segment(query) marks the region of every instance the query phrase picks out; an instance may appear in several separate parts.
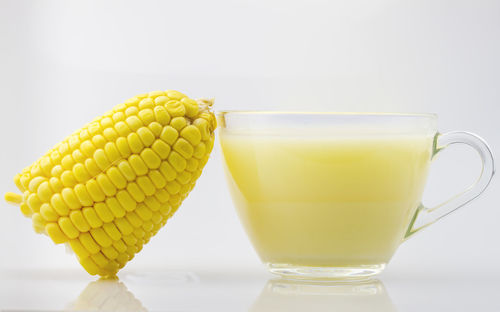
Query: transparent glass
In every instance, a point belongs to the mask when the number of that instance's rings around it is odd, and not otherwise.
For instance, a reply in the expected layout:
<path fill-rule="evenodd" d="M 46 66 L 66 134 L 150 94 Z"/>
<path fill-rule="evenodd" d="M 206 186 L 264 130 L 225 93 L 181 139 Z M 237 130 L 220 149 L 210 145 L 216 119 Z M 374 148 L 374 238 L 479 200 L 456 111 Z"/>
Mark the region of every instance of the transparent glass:
<path fill-rule="evenodd" d="M 465 132 L 452 132 L 443 134 L 437 133 L 437 116 L 432 114 L 322 113 L 276 112 L 247 112 L 230 111 L 218 113 L 220 139 L 229 188 L 240 219 L 256 251 L 272 273 L 293 278 L 314 279 L 347 279 L 364 278 L 380 273 L 393 255 L 400 243 L 418 231 L 467 203 L 482 193 L 489 183 L 494 173 L 493 157 L 486 143 L 476 135 Z M 440 205 L 428 208 L 422 205 L 422 196 L 431 162 L 434 156 L 449 145 L 458 143 L 467 144 L 479 153 L 483 165 L 478 180 L 466 190 Z"/>

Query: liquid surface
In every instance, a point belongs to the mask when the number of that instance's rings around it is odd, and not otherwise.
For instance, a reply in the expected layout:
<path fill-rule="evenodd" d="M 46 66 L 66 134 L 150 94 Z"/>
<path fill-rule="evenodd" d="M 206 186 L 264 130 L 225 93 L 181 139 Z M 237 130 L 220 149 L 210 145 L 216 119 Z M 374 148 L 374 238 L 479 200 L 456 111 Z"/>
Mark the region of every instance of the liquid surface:
<path fill-rule="evenodd" d="M 222 133 L 220 137 L 230 189 L 241 220 L 255 248 L 263 261 L 267 263 L 282 263 L 306 266 L 354 266 L 386 263 L 402 240 L 411 219 L 421 200 L 432 151 L 432 136 L 407 136 L 385 135 L 378 136 L 326 137 L 246 135 Z"/>

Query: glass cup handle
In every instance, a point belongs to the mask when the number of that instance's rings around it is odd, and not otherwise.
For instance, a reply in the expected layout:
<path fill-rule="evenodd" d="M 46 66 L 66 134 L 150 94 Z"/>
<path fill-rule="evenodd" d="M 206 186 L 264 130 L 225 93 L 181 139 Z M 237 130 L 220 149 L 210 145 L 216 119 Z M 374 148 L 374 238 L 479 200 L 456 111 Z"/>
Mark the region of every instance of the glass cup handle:
<path fill-rule="evenodd" d="M 449 132 L 444 134 L 437 134 L 434 140 L 433 152 L 432 159 L 441 151 L 450 145 L 459 143 L 468 145 L 477 151 L 482 161 L 482 169 L 478 179 L 470 187 L 446 201 L 434 207 L 429 208 L 420 204 L 410 223 L 404 238 L 405 240 L 415 233 L 426 227 L 468 203 L 480 195 L 488 186 L 495 172 L 493 154 L 485 141 L 477 135 L 467 132 Z"/>

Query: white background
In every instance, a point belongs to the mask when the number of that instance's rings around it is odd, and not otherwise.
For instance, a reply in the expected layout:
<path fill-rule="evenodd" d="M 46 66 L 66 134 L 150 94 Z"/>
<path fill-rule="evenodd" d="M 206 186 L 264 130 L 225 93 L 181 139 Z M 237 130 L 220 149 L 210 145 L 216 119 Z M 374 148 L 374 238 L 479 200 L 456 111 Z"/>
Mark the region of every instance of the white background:
<path fill-rule="evenodd" d="M 280 1 L 276 0 L 236 1 L 16 1 L 0 0 L 0 158 L 0 192 L 16 191 L 11 178 L 67 135 L 91 119 L 131 96 L 156 89 L 177 89 L 193 97 L 216 97 L 216 109 L 263 109 L 272 110 L 433 112 L 438 114 L 440 131 L 467 130 L 478 133 L 489 142 L 495 155 L 500 153 L 500 2 L 483 0 L 438 0 L 406 1 L 386 0 L 318 1 Z M 220 150 L 217 145 L 209 162 L 195 189 L 167 225 L 126 268 L 130 270 L 146 268 L 229 268 L 236 270 L 264 269 L 246 237 L 233 209 L 223 176 Z M 499 182 L 494 180 L 482 197 L 402 245 L 390 264 L 386 274 L 417 274 L 427 272 L 500 275 L 500 233 Z M 47 237 L 33 234 L 30 220 L 24 218 L 16 207 L 1 203 L 0 208 L 0 269 L 55 268 L 78 269 L 78 262 L 60 246 L 54 246 Z M 469 149 L 457 147 L 443 154 L 433 166 L 425 201 L 429 205 L 443 200 L 472 183 L 480 169 L 478 157 Z"/>

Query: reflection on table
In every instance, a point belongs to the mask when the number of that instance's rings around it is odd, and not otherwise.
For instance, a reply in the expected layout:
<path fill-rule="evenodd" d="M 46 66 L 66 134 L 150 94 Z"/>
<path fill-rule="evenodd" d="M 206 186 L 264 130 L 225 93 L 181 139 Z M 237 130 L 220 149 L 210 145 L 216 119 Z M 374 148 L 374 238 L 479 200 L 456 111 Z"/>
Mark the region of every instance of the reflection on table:
<path fill-rule="evenodd" d="M 378 280 L 373 280 L 353 283 L 345 282 L 316 282 L 296 281 L 281 279 L 274 279 L 267 282 L 261 293 L 249 310 L 253 312 L 271 311 L 361 311 L 382 312 L 397 311 L 390 299 L 383 284 Z"/>
<path fill-rule="evenodd" d="M 143 312 L 147 311 L 142 304 L 127 288 L 124 283 L 120 282 L 118 279 L 112 280 L 102 279 L 89 283 L 76 300 L 67 306 L 67 311 L 106 311 Z"/>

